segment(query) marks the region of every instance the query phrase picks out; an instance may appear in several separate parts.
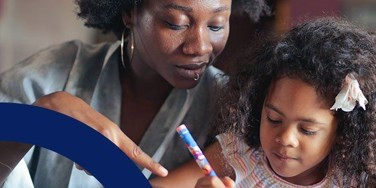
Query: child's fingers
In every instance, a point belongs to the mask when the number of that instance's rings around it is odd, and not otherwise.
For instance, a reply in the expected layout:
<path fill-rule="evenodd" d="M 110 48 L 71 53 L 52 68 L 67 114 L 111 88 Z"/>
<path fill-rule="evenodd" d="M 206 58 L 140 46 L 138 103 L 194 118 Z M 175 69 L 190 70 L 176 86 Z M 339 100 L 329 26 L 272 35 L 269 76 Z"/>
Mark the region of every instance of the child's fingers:
<path fill-rule="evenodd" d="M 226 187 L 227 188 L 231 188 L 235 187 L 235 183 L 231 178 L 226 176 L 227 177 L 222 178 L 222 181 Z"/>
<path fill-rule="evenodd" d="M 213 177 L 207 176 L 209 177 L 204 177 L 199 179 L 196 184 L 195 188 L 208 188 L 212 187 L 221 188 L 225 188 L 225 186 L 222 182 L 218 177 Z"/>
<path fill-rule="evenodd" d="M 234 183 L 230 178 L 226 177 L 221 180 L 221 179 L 217 177 L 213 177 L 207 176 L 209 177 L 204 177 L 199 179 L 196 184 L 195 188 L 230 188 L 234 187 L 235 184 Z"/>

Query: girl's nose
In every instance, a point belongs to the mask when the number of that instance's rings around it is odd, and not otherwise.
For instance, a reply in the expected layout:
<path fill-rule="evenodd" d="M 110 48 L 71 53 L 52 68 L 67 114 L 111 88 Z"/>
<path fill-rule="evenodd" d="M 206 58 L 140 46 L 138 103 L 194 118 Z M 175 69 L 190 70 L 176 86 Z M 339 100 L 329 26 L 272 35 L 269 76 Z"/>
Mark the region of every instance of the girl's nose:
<path fill-rule="evenodd" d="M 286 128 L 280 132 L 275 139 L 276 142 L 284 146 L 289 147 L 297 147 L 299 144 L 299 142 L 296 135 L 295 131 L 291 128 Z"/>

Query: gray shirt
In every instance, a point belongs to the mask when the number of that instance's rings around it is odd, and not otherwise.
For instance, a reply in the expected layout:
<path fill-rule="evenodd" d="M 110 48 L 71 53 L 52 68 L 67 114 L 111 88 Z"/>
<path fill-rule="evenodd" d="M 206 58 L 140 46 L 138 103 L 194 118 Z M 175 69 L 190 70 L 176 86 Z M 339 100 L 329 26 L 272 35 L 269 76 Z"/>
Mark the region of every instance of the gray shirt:
<path fill-rule="evenodd" d="M 66 91 L 82 99 L 119 126 L 121 107 L 121 86 L 119 78 L 119 67 L 120 55 L 119 42 L 111 44 L 88 45 L 78 41 L 72 41 L 59 45 L 53 46 L 39 52 L 0 75 L 0 102 L 14 102 L 28 104 L 45 95 L 57 91 Z M 175 127 L 182 123 L 186 125 L 201 148 L 207 140 L 208 134 L 211 129 L 209 125 L 212 117 L 212 98 L 217 84 L 223 82 L 222 72 L 210 65 L 199 83 L 195 88 L 189 90 L 173 89 L 152 122 L 139 144 L 143 151 L 157 160 L 161 158 L 160 163 L 168 169 L 173 169 L 190 159 L 190 155 L 178 136 L 175 132 Z M 24 158 L 4 183 L 4 187 L 15 187 L 14 181 L 19 183 L 22 177 L 28 185 L 22 185 L 22 187 L 78 187 L 102 187 L 93 177 L 89 176 L 73 167 L 73 162 L 66 158 L 49 150 L 41 148 L 38 155 L 33 155 L 34 149 L 28 152 L 29 157 Z M 25 161 L 29 168 L 32 164 L 37 162 L 33 178 L 25 172 L 30 171 L 24 163 Z M 34 185 L 30 185 L 31 179 Z"/>

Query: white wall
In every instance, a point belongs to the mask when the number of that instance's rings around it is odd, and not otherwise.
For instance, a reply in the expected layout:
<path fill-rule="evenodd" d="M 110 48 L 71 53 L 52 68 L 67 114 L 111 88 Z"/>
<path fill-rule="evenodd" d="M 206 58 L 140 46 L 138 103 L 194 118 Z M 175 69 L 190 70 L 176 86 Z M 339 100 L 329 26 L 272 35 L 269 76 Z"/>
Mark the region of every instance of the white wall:
<path fill-rule="evenodd" d="M 36 52 L 51 45 L 74 39 L 79 39 L 89 43 L 93 41 L 98 32 L 92 29 L 88 29 L 83 25 L 83 21 L 78 18 L 75 13 L 76 6 L 72 0 L 0 0 L 0 72 L 6 69 Z"/>

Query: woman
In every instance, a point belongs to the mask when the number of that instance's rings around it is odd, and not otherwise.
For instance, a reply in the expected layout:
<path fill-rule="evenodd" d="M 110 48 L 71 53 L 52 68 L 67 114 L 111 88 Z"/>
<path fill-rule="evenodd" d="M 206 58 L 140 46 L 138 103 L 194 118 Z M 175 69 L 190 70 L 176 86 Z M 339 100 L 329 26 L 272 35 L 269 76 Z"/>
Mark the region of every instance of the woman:
<path fill-rule="evenodd" d="M 140 165 L 161 176 L 167 175 L 167 171 L 158 162 L 169 170 L 180 165 L 191 158 L 174 133 L 174 127 L 184 121 L 202 146 L 208 139 L 211 102 L 210 98 L 215 85 L 221 82 L 220 71 L 210 65 L 223 49 L 229 35 L 229 18 L 231 11 L 231 0 L 210 0 L 200 1 L 170 0 L 100 1 L 76 0 L 80 8 L 79 16 L 86 20 L 86 25 L 115 33 L 121 40 L 113 44 L 87 45 L 76 40 L 48 48 L 27 59 L 2 75 L 0 81 L 0 100 L 30 104 L 51 109 L 66 114 L 83 122 L 95 129 L 113 142 L 133 160 Z M 30 154 L 32 159 L 26 163 L 33 167 L 30 172 L 32 176 L 25 179 L 32 179 L 35 187 L 102 187 L 95 179 L 72 167 L 73 162 L 57 154 L 42 148 L 35 148 Z M 31 147 L 17 143 L 1 143 L 3 154 L 0 161 L 13 169 Z M 1 175 L 3 182 L 10 172 L 3 170 Z M 15 174 L 28 169 L 19 167 L 11 173 Z M 258 9 L 263 9 L 267 6 L 256 3 Z M 59 171 L 59 176 L 50 176 L 53 171 Z M 11 185 L 12 178 L 8 178 L 5 185 Z M 147 171 L 143 171 L 146 176 L 151 175 Z"/>

